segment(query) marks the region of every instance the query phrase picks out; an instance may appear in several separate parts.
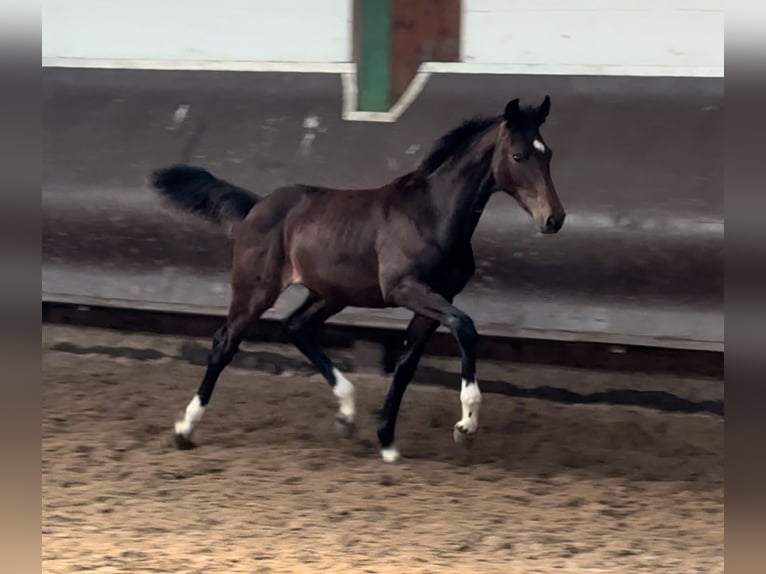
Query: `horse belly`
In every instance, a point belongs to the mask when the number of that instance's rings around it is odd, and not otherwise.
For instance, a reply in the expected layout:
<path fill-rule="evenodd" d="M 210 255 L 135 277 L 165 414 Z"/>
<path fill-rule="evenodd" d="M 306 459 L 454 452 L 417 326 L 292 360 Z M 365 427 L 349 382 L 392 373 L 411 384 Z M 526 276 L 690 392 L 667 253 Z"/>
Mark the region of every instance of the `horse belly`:
<path fill-rule="evenodd" d="M 372 245 L 357 244 L 351 246 L 341 242 L 327 240 L 312 242 L 296 242 L 291 251 L 290 261 L 291 265 L 290 273 L 292 282 L 302 284 L 320 296 L 338 301 L 347 306 L 374 307 L 384 306 L 378 275 L 378 267 L 377 256 Z"/>

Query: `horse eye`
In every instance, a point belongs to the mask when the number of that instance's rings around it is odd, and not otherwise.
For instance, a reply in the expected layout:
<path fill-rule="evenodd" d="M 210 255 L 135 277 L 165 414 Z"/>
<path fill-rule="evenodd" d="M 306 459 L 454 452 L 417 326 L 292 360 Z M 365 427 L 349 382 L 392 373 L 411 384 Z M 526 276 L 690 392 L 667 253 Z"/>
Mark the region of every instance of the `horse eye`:
<path fill-rule="evenodd" d="M 515 161 L 520 162 L 524 160 L 524 156 L 520 154 L 513 154 L 513 156 L 512 156 Z"/>

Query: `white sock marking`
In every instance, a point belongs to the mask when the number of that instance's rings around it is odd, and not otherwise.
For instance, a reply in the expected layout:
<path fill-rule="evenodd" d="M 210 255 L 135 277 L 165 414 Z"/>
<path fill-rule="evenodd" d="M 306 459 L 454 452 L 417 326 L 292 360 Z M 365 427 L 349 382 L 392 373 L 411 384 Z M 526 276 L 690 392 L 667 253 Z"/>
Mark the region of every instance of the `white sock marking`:
<path fill-rule="evenodd" d="M 381 450 L 381 456 L 383 461 L 387 463 L 391 463 L 396 462 L 400 459 L 400 454 L 397 448 L 393 445 L 388 447 Z"/>
<path fill-rule="evenodd" d="M 337 397 L 339 404 L 339 413 L 349 422 L 353 421 L 355 414 L 354 386 L 337 368 L 333 368 L 333 372 L 336 382 L 333 388 L 333 394 Z"/>
<path fill-rule="evenodd" d="M 175 422 L 175 433 L 183 435 L 186 439 L 190 438 L 195 426 L 201 419 L 204 413 L 205 407 L 201 405 L 199 397 L 195 395 L 186 408 L 183 420 Z"/>
<path fill-rule="evenodd" d="M 547 150 L 545 146 L 540 140 L 536 139 L 533 142 L 533 147 L 540 152 L 543 153 Z"/>
<path fill-rule="evenodd" d="M 469 433 L 473 433 L 477 431 L 478 427 L 478 418 L 482 397 L 477 381 L 469 382 L 463 379 L 461 385 L 460 399 L 462 408 L 462 419 L 456 424 L 461 428 Z"/>

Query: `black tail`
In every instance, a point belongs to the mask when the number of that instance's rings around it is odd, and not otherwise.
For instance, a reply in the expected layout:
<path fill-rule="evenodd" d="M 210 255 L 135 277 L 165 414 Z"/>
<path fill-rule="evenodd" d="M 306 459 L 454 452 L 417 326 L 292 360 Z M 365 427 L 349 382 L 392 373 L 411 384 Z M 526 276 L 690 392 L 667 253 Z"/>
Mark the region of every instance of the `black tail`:
<path fill-rule="evenodd" d="M 186 165 L 176 165 L 157 170 L 152 173 L 151 184 L 160 195 L 182 209 L 220 225 L 229 225 L 242 221 L 260 198 L 255 194 L 216 177 L 204 169 Z"/>

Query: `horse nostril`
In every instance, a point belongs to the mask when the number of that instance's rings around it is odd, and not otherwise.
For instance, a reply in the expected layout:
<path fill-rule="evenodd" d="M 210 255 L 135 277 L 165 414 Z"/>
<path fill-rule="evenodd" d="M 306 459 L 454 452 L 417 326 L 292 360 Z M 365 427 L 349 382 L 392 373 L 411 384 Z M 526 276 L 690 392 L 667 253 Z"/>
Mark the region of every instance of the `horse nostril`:
<path fill-rule="evenodd" d="M 544 223 L 543 230 L 544 233 L 556 233 L 562 228 L 565 216 L 562 212 L 561 214 L 552 215 L 547 217 Z"/>
<path fill-rule="evenodd" d="M 557 219 L 553 216 L 549 216 L 546 220 L 545 224 L 546 230 L 551 231 L 555 231 L 559 229 L 560 225 Z"/>

